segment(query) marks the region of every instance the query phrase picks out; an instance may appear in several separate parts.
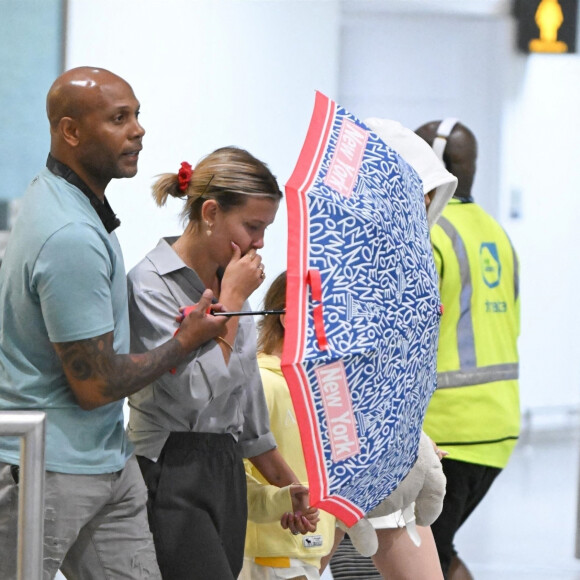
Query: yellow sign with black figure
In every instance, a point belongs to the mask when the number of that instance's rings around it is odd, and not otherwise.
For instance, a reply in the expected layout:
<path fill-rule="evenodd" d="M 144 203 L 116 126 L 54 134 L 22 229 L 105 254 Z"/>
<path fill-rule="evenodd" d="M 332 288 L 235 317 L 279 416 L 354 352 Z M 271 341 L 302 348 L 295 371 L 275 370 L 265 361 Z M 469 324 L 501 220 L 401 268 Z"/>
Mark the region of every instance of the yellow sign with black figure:
<path fill-rule="evenodd" d="M 518 46 L 522 51 L 532 53 L 549 53 L 558 54 L 576 52 L 576 32 L 578 20 L 578 0 L 518 0 L 515 7 L 515 12 L 518 22 Z"/>

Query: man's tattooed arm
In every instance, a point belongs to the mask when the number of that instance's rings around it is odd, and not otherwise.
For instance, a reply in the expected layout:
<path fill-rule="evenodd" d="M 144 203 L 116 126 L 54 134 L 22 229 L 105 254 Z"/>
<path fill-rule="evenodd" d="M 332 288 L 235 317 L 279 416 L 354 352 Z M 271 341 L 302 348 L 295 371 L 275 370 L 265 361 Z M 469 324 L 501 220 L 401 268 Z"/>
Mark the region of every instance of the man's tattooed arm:
<path fill-rule="evenodd" d="M 209 290 L 205 290 L 195 309 L 184 318 L 176 317 L 180 322 L 180 332 L 156 348 L 142 354 L 117 354 L 114 350 L 113 343 L 114 335 L 112 331 L 97 337 L 71 342 L 53 344 L 71 388 L 81 408 L 88 410 L 119 400 L 136 392 L 179 364 L 192 352 L 211 339 L 226 334 L 227 317 L 208 314 L 209 306 L 215 312 L 224 311 L 220 303 L 212 305 L 213 293 Z"/>
<path fill-rule="evenodd" d="M 81 408 L 88 410 L 93 409 L 128 396 L 139 390 L 181 362 L 187 353 L 178 340 L 172 339 L 147 353 L 119 355 L 113 351 L 113 331 L 103 335 L 89 339 L 63 343 L 55 343 L 54 347 L 62 363 L 66 377 Z"/>

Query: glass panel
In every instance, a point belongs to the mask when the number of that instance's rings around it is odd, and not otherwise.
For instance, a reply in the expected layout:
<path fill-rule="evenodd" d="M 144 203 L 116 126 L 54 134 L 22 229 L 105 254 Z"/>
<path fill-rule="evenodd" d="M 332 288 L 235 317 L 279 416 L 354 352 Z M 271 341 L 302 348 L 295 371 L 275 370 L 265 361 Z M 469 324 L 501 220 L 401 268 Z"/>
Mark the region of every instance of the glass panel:
<path fill-rule="evenodd" d="M 7 202 L 22 195 L 28 184 L 45 162 L 49 147 L 49 128 L 45 110 L 45 97 L 50 86 L 62 69 L 64 8 L 65 0 L 2 0 L 0 23 L 0 108 L 0 176 L 0 207 L 0 230 L 5 229 L 8 217 Z"/>

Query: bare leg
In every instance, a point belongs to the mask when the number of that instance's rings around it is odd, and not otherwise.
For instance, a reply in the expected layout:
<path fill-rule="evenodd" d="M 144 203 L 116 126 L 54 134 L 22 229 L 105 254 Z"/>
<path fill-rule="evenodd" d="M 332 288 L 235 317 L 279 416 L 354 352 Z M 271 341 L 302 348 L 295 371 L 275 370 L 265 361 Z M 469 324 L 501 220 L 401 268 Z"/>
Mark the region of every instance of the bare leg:
<path fill-rule="evenodd" d="M 449 568 L 448 575 L 448 580 L 474 580 L 474 579 L 467 567 L 459 557 L 455 556 L 452 560 Z"/>
<path fill-rule="evenodd" d="M 328 554 L 321 559 L 320 574 L 322 574 L 339 545 L 343 538 L 344 538 L 345 532 L 340 529 L 341 528 L 336 527 L 335 532 L 335 537 L 333 546 L 329 554 Z"/>
<path fill-rule="evenodd" d="M 379 549 L 372 559 L 377 569 L 385 579 L 392 580 L 443 580 L 443 577 L 436 548 L 430 527 L 416 527 L 421 539 L 421 547 L 415 546 L 409 537 L 405 528 L 378 529 Z"/>

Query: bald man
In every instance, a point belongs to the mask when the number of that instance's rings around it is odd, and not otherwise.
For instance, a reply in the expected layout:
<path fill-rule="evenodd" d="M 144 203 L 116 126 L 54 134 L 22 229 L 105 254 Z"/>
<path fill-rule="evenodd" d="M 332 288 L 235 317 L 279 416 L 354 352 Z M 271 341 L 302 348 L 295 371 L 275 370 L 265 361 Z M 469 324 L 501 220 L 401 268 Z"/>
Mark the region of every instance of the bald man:
<path fill-rule="evenodd" d="M 115 230 L 120 224 L 106 199 L 105 190 L 111 179 L 134 177 L 145 132 L 138 120 L 140 106 L 129 83 L 105 69 L 82 67 L 67 71 L 54 82 L 47 95 L 47 112 L 50 124 L 51 145 L 46 167 L 33 179 L 23 198 L 0 271 L 0 410 L 44 410 L 47 424 L 46 446 L 44 578 L 53 578 L 60 567 L 68 578 L 86 579 L 121 578 L 160 578 L 145 508 L 147 493 L 124 429 L 123 400 L 177 365 L 203 343 L 225 331 L 225 320 L 204 314 L 211 301 L 211 291 L 204 295 L 197 310 L 183 322 L 179 335 L 154 350 L 138 355 L 129 354 L 129 329 L 125 269 Z M 0 437 L 0 579 L 9 580 L 16 577 L 19 439 Z"/>
<path fill-rule="evenodd" d="M 520 332 L 518 259 L 507 235 L 500 225 L 472 200 L 472 187 L 476 171 L 477 141 L 470 129 L 455 119 L 429 122 L 415 131 L 429 144 L 443 161 L 447 170 L 459 178 L 455 193 L 431 232 L 435 260 L 439 275 L 441 298 L 444 310 L 441 320 L 438 353 L 438 386 L 428 407 L 423 428 L 437 445 L 450 453 L 442 462 L 447 484 L 442 513 L 431 526 L 445 578 L 451 580 L 468 580 L 473 577 L 458 555 L 454 545 L 455 534 L 484 497 L 495 479 L 507 463 L 519 436 L 518 337 Z"/>

